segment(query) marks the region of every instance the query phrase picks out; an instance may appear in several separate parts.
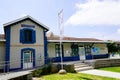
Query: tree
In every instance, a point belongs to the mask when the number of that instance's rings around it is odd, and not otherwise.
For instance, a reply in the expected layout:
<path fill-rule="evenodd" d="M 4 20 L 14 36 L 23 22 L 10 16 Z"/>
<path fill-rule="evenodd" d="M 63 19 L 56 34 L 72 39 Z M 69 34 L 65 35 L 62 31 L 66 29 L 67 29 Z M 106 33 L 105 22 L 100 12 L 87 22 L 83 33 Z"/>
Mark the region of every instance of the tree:
<path fill-rule="evenodd" d="M 120 49 L 116 44 L 114 41 L 113 43 L 109 43 L 107 44 L 108 50 L 109 53 L 116 52 L 118 52 L 119 49 L 120 51 Z"/>

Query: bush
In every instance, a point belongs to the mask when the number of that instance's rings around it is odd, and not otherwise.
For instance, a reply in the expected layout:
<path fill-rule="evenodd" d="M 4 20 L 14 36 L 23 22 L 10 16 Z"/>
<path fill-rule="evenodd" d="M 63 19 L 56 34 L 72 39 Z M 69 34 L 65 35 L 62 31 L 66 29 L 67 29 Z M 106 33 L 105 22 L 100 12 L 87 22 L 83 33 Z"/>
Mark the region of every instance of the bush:
<path fill-rule="evenodd" d="M 76 71 L 75 72 L 74 65 L 72 64 L 64 64 L 63 67 L 67 72 L 71 73 L 75 73 Z M 61 69 L 61 65 L 59 64 L 57 65 L 58 71 Z"/>
<path fill-rule="evenodd" d="M 68 72 L 73 73 L 75 73 L 74 66 L 75 65 L 64 65 L 64 69 Z"/>
<path fill-rule="evenodd" d="M 42 73 L 40 74 L 44 75 L 52 73 L 51 72 L 51 64 L 47 64 L 49 65 L 45 65 L 42 69 Z"/>
<path fill-rule="evenodd" d="M 39 77 L 41 75 L 42 69 L 38 69 L 34 71 L 33 70 L 32 75 L 34 77 Z"/>
<path fill-rule="evenodd" d="M 61 65 L 59 64 L 51 64 L 51 63 L 47 65 L 44 65 L 44 67 L 40 69 L 38 69 L 32 72 L 33 77 L 39 77 L 39 76 L 53 73 L 57 73 L 61 68 Z M 74 73 L 75 72 L 74 67 L 74 65 L 63 65 L 63 67 L 67 72 Z"/>
<path fill-rule="evenodd" d="M 51 67 L 51 73 L 57 73 L 59 70 L 56 64 L 55 66 L 54 63 Z"/>
<path fill-rule="evenodd" d="M 50 74 L 51 72 L 51 64 L 47 64 L 49 65 L 45 65 L 43 68 L 39 69 L 36 69 L 36 70 L 32 72 L 33 77 L 38 77 L 42 75 Z"/>

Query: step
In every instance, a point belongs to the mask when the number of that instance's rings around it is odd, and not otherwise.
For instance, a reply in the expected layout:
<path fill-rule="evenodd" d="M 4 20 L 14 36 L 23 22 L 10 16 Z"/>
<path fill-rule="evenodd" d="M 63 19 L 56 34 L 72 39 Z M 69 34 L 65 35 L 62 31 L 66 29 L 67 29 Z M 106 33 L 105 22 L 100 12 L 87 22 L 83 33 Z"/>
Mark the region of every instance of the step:
<path fill-rule="evenodd" d="M 83 65 L 74 65 L 74 68 L 78 68 L 90 66 L 86 64 L 81 64 Z"/>
<path fill-rule="evenodd" d="M 78 72 L 88 70 L 89 70 L 94 68 L 92 66 L 88 66 L 88 67 L 76 68 L 75 71 Z"/>
<path fill-rule="evenodd" d="M 85 65 L 87 63 L 75 63 L 74 65 L 76 66 L 77 65 Z"/>

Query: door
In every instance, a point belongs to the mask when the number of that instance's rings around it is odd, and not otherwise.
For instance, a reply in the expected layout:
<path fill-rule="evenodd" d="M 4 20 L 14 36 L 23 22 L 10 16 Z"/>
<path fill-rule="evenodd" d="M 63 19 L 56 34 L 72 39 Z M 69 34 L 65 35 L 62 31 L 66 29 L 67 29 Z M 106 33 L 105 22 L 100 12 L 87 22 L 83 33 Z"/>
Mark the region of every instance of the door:
<path fill-rule="evenodd" d="M 33 66 L 33 59 L 32 61 L 33 57 L 32 51 L 28 50 L 26 51 L 24 51 L 23 56 L 23 68 L 26 69 L 34 67 Z"/>
<path fill-rule="evenodd" d="M 79 47 L 79 50 L 80 60 L 85 60 L 85 51 L 84 47 Z"/>

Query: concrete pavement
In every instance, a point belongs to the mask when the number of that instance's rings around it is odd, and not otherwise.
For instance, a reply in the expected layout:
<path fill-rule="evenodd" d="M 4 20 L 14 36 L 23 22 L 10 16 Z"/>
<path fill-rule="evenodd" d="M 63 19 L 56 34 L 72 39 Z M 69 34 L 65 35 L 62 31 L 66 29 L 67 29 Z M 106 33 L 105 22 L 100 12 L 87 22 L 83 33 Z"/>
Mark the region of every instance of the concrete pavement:
<path fill-rule="evenodd" d="M 82 73 L 95 75 L 107 77 L 115 78 L 119 78 L 120 80 L 120 73 L 107 71 L 101 70 L 93 69 L 91 70 L 81 71 L 78 73 Z"/>

